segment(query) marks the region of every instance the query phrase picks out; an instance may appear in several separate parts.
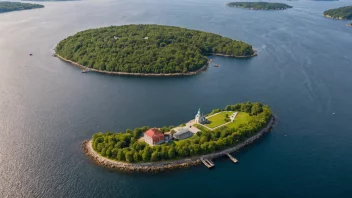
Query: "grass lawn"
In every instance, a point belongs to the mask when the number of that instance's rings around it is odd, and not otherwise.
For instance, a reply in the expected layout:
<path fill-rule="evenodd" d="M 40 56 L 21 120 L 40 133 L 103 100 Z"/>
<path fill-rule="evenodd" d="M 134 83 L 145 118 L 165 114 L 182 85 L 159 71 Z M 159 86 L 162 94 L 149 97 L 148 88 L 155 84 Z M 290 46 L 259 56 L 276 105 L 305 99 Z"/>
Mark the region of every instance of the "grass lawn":
<path fill-rule="evenodd" d="M 210 128 L 214 128 L 218 126 L 226 123 L 225 119 L 225 115 L 228 114 L 229 118 L 234 112 L 222 112 L 218 114 L 207 119 L 211 122 L 208 124 L 206 124 L 204 125 Z"/>
<path fill-rule="evenodd" d="M 235 122 L 232 122 L 226 125 L 226 127 L 232 128 L 236 128 L 237 127 L 241 124 L 246 124 L 248 123 L 250 119 L 252 119 L 250 115 L 248 113 L 242 112 L 238 112 L 238 113 L 234 121 Z"/>

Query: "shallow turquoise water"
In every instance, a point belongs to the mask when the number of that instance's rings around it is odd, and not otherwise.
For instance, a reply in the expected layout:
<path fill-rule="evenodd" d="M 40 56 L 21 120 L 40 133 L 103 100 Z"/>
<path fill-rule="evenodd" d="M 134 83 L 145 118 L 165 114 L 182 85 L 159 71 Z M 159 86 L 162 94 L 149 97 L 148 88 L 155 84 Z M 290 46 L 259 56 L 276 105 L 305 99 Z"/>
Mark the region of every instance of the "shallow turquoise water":
<path fill-rule="evenodd" d="M 352 29 L 344 25 L 348 22 L 323 18 L 320 14 L 327 9 L 350 4 L 350 1 L 326 2 L 297 1 L 287 2 L 295 8 L 289 10 L 273 12 L 229 8 L 223 5 L 227 2 L 213 0 L 197 1 L 184 0 L 176 1 L 146 0 L 114 1 L 91 1 L 45 3 L 45 9 L 0 14 L 0 197 L 186 197 L 190 196 L 203 197 L 350 197 L 352 192 L 351 184 L 352 174 L 352 128 L 349 122 L 352 118 L 351 108 L 352 94 Z M 175 125 L 186 121 L 193 117 L 199 107 L 207 111 L 230 104 L 250 100 L 269 104 L 279 119 L 279 123 L 272 133 L 253 145 L 233 155 L 241 162 L 236 165 L 226 158 L 215 160 L 216 168 L 210 171 L 203 166 L 160 174 L 129 174 L 109 171 L 96 165 L 81 152 L 81 142 L 99 131 L 118 131 L 145 125 L 154 126 Z M 130 23 L 148 23 L 173 25 L 213 32 L 250 43 L 259 51 L 259 56 L 248 60 L 242 60 L 220 57 L 211 57 L 215 62 L 222 65 L 218 68 L 210 67 L 208 71 L 192 77 L 147 78 L 110 76 L 92 73 L 82 74 L 78 69 L 51 56 L 56 43 L 75 32 L 89 28 Z"/>

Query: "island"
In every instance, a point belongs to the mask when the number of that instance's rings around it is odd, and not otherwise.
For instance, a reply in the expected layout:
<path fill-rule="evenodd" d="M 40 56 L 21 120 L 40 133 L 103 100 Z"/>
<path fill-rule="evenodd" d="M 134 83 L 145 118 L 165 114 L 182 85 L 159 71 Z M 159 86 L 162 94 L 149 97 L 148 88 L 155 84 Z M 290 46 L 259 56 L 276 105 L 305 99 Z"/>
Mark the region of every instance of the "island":
<path fill-rule="evenodd" d="M 120 75 L 153 76 L 193 75 L 205 70 L 211 61 L 206 55 L 230 56 L 228 57 L 246 58 L 257 55 L 250 44 L 246 43 L 211 33 L 177 27 L 160 25 L 126 25 L 122 26 L 114 26 L 88 30 L 80 32 L 63 40 L 56 45 L 56 56 L 66 61 L 81 67 L 85 70 Z"/>
<path fill-rule="evenodd" d="M 330 18 L 338 19 L 343 20 L 348 20 L 352 19 L 352 6 L 343 6 L 345 7 L 335 8 L 337 9 L 332 9 L 324 11 L 323 16 Z"/>
<path fill-rule="evenodd" d="M 31 9 L 44 8 L 44 5 L 36 4 L 27 3 L 15 2 L 0 2 L 0 13 L 10 12 L 15 11 L 27 10 Z"/>
<path fill-rule="evenodd" d="M 252 143 L 270 131 L 275 121 L 275 119 L 269 107 L 260 103 L 245 102 L 232 105 L 228 105 L 222 109 L 215 109 L 205 116 L 199 109 L 194 118 L 188 122 L 175 127 L 175 126 L 152 128 L 146 126 L 132 130 L 128 129 L 124 132 L 116 133 L 109 132 L 105 133 L 100 132 L 93 135 L 91 140 L 88 140 L 83 143 L 83 148 L 86 154 L 90 157 L 98 164 L 106 167 L 123 171 L 157 172 L 166 171 L 173 169 L 187 167 L 203 163 L 209 168 L 214 166 L 212 159 L 223 156 L 228 156 L 232 161 L 237 162 L 230 153 L 238 150 Z"/>
<path fill-rule="evenodd" d="M 232 7 L 244 8 L 248 9 L 257 10 L 282 10 L 290 8 L 292 8 L 292 6 L 283 3 L 279 3 L 261 2 L 232 2 L 225 5 Z"/>
<path fill-rule="evenodd" d="M 45 2 L 50 2 L 63 1 L 80 1 L 78 0 L 21 0 L 24 1 L 32 1 Z"/>

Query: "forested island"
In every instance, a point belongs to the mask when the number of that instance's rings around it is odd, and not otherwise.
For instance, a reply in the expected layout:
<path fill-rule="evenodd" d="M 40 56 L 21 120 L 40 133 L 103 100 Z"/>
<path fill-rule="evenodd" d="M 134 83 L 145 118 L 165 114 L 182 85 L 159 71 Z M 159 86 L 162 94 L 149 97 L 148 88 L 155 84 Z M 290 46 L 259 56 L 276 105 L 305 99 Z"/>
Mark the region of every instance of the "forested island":
<path fill-rule="evenodd" d="M 52 1 L 50 2 L 59 1 L 80 1 L 78 0 L 21 0 L 24 1 L 34 1 L 45 2 L 49 2 Z"/>
<path fill-rule="evenodd" d="M 234 7 L 250 9 L 257 10 L 283 10 L 285 9 L 292 8 L 292 6 L 282 3 L 278 3 L 262 2 L 230 2 L 232 3 L 228 3 L 227 6 Z"/>
<path fill-rule="evenodd" d="M 256 55 L 251 45 L 246 43 L 211 33 L 177 27 L 160 25 L 125 25 L 123 26 L 114 26 L 88 30 L 80 32 L 63 40 L 57 44 L 55 51 L 58 57 L 75 64 L 92 69 L 95 71 L 105 71 L 105 73 L 118 74 L 137 74 L 142 75 L 175 74 L 187 74 L 205 69 L 210 60 L 205 56 L 211 54 L 223 56 L 240 57 L 244 58 Z"/>
<path fill-rule="evenodd" d="M 335 8 L 337 9 L 332 9 L 324 11 L 323 15 L 326 17 L 331 18 L 343 20 L 348 20 L 352 19 L 352 6 L 343 6 L 345 7 Z"/>
<path fill-rule="evenodd" d="M 17 11 L 33 9 L 42 8 L 44 7 L 44 5 L 36 4 L 27 3 L 15 2 L 0 2 L 0 13 L 10 12 L 13 11 Z"/>
<path fill-rule="evenodd" d="M 247 102 L 233 105 L 228 105 L 222 109 L 216 109 L 204 116 L 199 110 L 194 119 L 177 127 L 172 126 L 157 128 L 151 128 L 146 126 L 132 130 L 128 129 L 124 132 L 116 133 L 98 133 L 94 134 L 91 140 L 84 143 L 85 152 L 97 162 L 110 168 L 114 168 L 127 171 L 163 171 L 167 169 L 186 167 L 192 165 L 199 164 L 201 158 L 205 158 L 212 159 L 237 150 L 251 143 L 270 130 L 275 120 L 269 107 L 260 103 Z"/>

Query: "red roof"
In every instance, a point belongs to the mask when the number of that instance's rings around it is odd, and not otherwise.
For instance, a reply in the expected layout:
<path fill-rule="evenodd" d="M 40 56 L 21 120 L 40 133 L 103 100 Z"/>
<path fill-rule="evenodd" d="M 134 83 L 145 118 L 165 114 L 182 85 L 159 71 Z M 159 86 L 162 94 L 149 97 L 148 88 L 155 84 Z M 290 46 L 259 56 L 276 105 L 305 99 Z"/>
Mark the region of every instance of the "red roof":
<path fill-rule="evenodd" d="M 164 140 L 164 134 L 159 130 L 155 128 L 152 128 L 150 129 L 143 134 L 146 135 L 152 138 L 153 140 L 153 142 L 160 142 L 158 141 Z"/>

